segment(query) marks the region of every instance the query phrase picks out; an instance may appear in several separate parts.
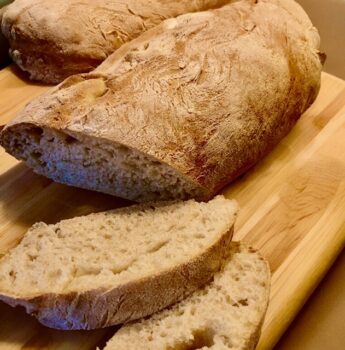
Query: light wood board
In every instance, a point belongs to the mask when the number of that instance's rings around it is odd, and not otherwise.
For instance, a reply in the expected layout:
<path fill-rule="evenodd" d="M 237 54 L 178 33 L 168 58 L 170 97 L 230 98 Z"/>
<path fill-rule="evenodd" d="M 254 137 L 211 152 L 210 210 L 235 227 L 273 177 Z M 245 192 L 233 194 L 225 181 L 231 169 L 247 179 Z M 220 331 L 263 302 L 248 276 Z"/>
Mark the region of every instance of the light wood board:
<path fill-rule="evenodd" d="M 243 177 L 228 187 L 224 192 L 226 196 L 237 199 L 242 209 L 236 225 L 235 240 L 243 239 L 259 249 L 268 260 L 273 274 L 272 278 L 271 299 L 258 350 L 267 350 L 272 348 L 331 265 L 345 244 L 345 82 L 327 74 L 323 74 L 321 91 L 317 102 L 307 111 L 287 138 L 267 157 Z M 128 204 L 124 201 L 108 196 L 53 183 L 49 180 L 35 174 L 0 148 L 0 255 L 15 246 L 30 225 L 37 221 L 53 223 L 61 219 Z M 66 332 L 47 329 L 20 309 L 13 309 L 0 302 L 0 350 L 37 349 L 94 349 L 97 345 L 102 347 L 107 339 L 115 332 L 113 328 L 88 332 Z M 33 97 L 45 91 L 47 87 L 25 82 L 13 73 L 13 68 L 7 68 L 0 72 L 0 124 L 4 124 Z"/>

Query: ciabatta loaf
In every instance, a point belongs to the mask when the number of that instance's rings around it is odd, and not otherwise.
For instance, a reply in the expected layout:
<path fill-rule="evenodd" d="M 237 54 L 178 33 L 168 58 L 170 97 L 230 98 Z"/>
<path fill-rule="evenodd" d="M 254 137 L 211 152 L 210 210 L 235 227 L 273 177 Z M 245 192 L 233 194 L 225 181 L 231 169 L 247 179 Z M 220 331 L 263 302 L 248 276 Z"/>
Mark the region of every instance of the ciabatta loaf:
<path fill-rule="evenodd" d="M 256 1 L 240 0 L 217 10 L 185 15 L 168 20 L 122 47 L 91 73 L 70 77 L 57 87 L 31 102 L 1 133 L 1 143 L 9 153 L 24 161 L 38 173 L 62 183 L 103 192 L 137 201 L 194 197 L 200 200 L 212 198 L 220 189 L 252 166 L 272 149 L 291 129 L 301 115 L 315 99 L 319 89 L 321 69 L 318 33 L 300 6 L 293 1 L 262 0 Z"/>
<path fill-rule="evenodd" d="M 268 265 L 259 254 L 241 244 L 232 243 L 231 256 L 222 271 L 216 274 L 213 281 L 208 286 L 195 292 L 188 298 L 168 309 L 154 315 L 148 319 L 126 325 L 120 329 L 108 343 L 104 350 L 174 350 L 197 349 L 230 350 L 254 350 L 259 338 L 261 327 L 267 308 L 269 296 L 270 274 Z"/>
<path fill-rule="evenodd" d="M 29 73 L 30 78 L 48 83 L 56 83 L 73 74 L 90 71 L 95 68 L 107 57 L 123 44 L 129 41 L 168 18 L 177 16 L 184 13 L 199 11 L 221 6 L 230 0 L 173 0 L 65 0 L 17 0 L 5 10 L 2 26 L 2 31 L 9 41 L 11 48 L 10 52 L 13 59 L 21 68 Z"/>
<path fill-rule="evenodd" d="M 237 209 L 236 203 L 220 196 L 207 203 L 198 203 L 194 201 L 150 204 L 120 209 L 62 221 L 56 225 L 36 224 L 26 234 L 20 244 L 0 260 L 0 300 L 13 306 L 22 305 L 43 324 L 57 329 L 91 329 L 104 327 L 144 317 L 160 310 L 182 299 L 211 280 L 228 256 Z"/>

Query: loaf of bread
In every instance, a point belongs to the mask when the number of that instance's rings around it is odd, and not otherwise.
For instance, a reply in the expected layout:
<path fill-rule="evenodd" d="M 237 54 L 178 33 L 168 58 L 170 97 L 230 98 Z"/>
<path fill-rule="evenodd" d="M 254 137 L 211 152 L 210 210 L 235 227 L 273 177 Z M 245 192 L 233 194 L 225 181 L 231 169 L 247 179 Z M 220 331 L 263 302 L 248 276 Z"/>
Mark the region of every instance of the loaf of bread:
<path fill-rule="evenodd" d="M 2 34 L 0 29 L 0 69 L 10 64 L 10 59 L 8 54 L 9 50 L 9 46 L 7 41 L 3 35 Z M 1 25 L 2 18 L 6 8 L 7 2 L 6 0 L 4 3 L 0 0 L 0 23 Z"/>
<path fill-rule="evenodd" d="M 292 0 L 263 0 L 257 1 L 241 0 L 216 10 L 184 15 L 166 21 L 120 48 L 91 73 L 73 76 L 29 104 L 1 133 L 0 142 L 9 153 L 24 161 L 37 172 L 58 182 L 102 192 L 137 201 L 193 197 L 203 201 L 211 198 L 223 187 L 251 167 L 264 156 L 289 132 L 303 112 L 310 106 L 318 94 L 322 66 L 319 55 L 319 35 L 302 8 Z"/>
<path fill-rule="evenodd" d="M 260 255 L 242 244 L 233 243 L 230 257 L 223 270 L 215 275 L 213 282 L 204 288 L 195 292 L 188 298 L 168 309 L 154 315 L 148 319 L 126 325 L 120 329 L 108 343 L 104 350 L 135 350 L 139 349 L 152 350 L 168 350 L 203 349 L 226 350 L 254 350 L 259 337 L 262 323 L 266 312 L 269 296 L 270 274 L 269 267 Z"/>
<path fill-rule="evenodd" d="M 144 317 L 162 309 L 184 298 L 210 281 L 229 255 L 234 222 L 237 212 L 237 204 L 220 196 L 207 203 L 198 203 L 192 200 L 185 202 L 170 202 L 142 205 L 65 220 L 55 225 L 36 224 L 26 234 L 20 244 L 0 260 L 0 300 L 14 306 L 20 305 L 25 307 L 27 312 L 35 316 L 42 324 L 59 329 L 91 329 L 104 327 Z"/>
<path fill-rule="evenodd" d="M 48 83 L 56 83 L 73 74 L 90 71 L 96 67 L 107 57 L 123 44 L 129 41 L 168 18 L 177 16 L 184 13 L 204 10 L 221 6 L 231 0 L 200 0 L 196 1 L 186 0 L 74 0 L 16 0 L 5 12 L 2 24 L 2 31 L 9 41 L 13 60 L 24 70 L 28 72 L 30 78 Z"/>

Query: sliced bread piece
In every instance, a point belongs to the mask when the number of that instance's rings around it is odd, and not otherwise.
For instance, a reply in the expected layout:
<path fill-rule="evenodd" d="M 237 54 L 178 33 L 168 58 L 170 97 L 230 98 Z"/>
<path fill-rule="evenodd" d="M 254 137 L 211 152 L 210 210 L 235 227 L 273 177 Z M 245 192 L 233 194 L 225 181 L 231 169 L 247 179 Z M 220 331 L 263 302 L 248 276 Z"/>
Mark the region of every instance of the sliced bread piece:
<path fill-rule="evenodd" d="M 137 319 L 154 313 L 182 299 L 211 280 L 215 272 L 219 270 L 229 254 L 229 250 L 237 208 L 237 203 L 219 196 L 207 203 L 199 203 L 192 200 L 185 202 L 168 202 L 134 206 L 62 221 L 56 225 L 35 224 L 26 234 L 20 244 L 0 260 L 0 299 L 13 306 L 22 305 L 44 325 L 59 329 L 91 329 L 104 327 Z"/>
<path fill-rule="evenodd" d="M 133 349 L 156 350 L 220 349 L 245 350 L 254 349 L 259 338 L 261 327 L 267 308 L 269 296 L 270 273 L 268 264 L 259 254 L 242 244 L 232 242 L 231 255 L 223 270 L 215 275 L 213 282 L 204 288 L 197 291 L 186 299 L 170 308 L 154 315 L 148 319 L 126 325 L 119 330 L 106 346 L 105 350 L 129 350 Z"/>

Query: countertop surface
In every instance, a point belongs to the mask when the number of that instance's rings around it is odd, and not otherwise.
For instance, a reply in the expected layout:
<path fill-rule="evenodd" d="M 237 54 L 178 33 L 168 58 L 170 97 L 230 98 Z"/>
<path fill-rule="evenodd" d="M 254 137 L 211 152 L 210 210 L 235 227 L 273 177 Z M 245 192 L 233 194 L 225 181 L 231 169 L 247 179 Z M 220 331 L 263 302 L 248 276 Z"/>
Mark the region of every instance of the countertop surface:
<path fill-rule="evenodd" d="M 345 251 L 342 253 L 325 278 L 308 301 L 275 348 L 275 350 L 341 350 L 345 349 Z M 325 66 L 325 71 L 345 79 L 345 0 L 299 0 L 300 3 L 309 14 L 314 24 L 320 31 L 322 46 L 322 50 L 326 52 L 327 56 L 327 60 Z"/>

